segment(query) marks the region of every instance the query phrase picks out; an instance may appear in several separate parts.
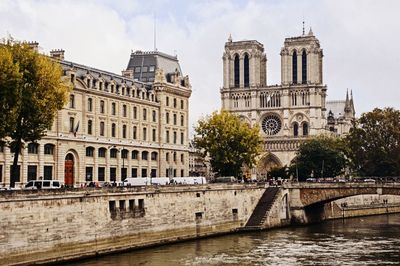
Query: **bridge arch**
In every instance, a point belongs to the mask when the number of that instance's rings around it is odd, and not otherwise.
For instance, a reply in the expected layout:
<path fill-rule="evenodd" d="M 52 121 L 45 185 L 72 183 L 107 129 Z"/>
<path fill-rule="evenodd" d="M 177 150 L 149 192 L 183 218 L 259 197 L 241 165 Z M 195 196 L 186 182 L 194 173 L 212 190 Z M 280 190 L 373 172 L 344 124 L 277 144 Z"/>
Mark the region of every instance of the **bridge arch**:
<path fill-rule="evenodd" d="M 353 196 L 370 194 L 379 195 L 400 195 L 400 186 L 396 186 L 372 184 L 356 184 L 353 183 L 349 184 L 322 184 L 323 187 L 311 186 L 300 188 L 300 201 L 304 207 L 311 205 L 318 204 L 323 204 L 331 202 L 336 200 Z"/>
<path fill-rule="evenodd" d="M 290 200 L 291 218 L 293 223 L 304 223 L 317 222 L 326 219 L 325 215 L 327 210 L 328 211 L 336 206 L 330 206 L 328 204 L 337 200 L 360 195 L 389 195 L 400 196 L 400 184 L 384 184 L 380 183 L 376 184 L 356 183 L 299 183 L 297 184 L 289 184 L 285 187 L 289 189 L 291 197 Z M 335 207 L 340 209 L 340 205 Z"/>

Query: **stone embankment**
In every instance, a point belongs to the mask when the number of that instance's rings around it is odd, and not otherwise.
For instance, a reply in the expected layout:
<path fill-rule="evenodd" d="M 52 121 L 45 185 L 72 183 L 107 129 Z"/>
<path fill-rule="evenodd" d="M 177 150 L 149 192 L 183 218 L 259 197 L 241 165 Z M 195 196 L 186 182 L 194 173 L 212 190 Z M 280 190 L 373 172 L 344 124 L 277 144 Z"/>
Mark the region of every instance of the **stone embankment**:
<path fill-rule="evenodd" d="M 128 189 L 63 191 L 27 191 L 0 193 L 0 260 L 2 265 L 58 262 L 64 260 L 87 257 L 135 248 L 236 231 L 239 228 L 244 226 L 265 190 L 264 185 L 254 185 L 216 185 L 182 186 L 139 189 L 133 188 Z"/>
<path fill-rule="evenodd" d="M 263 184 L 209 184 L 209 185 L 130 188 L 97 189 L 54 191 L 9 191 L 0 193 L 0 261 L 2 265 L 19 265 L 53 263 L 73 259 L 82 258 L 143 247 L 245 230 L 259 230 L 299 223 L 303 224 L 330 219 L 387 213 L 400 212 L 400 187 L 345 184 L 341 185 L 293 184 L 286 184 L 280 188 L 267 186 Z"/>

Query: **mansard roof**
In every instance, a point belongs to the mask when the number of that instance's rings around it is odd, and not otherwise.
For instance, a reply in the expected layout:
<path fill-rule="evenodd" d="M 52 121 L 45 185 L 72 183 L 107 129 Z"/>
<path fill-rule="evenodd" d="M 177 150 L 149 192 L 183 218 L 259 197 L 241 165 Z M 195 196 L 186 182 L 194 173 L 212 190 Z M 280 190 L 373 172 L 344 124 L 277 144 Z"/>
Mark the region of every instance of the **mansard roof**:
<path fill-rule="evenodd" d="M 147 83 L 142 82 L 126 77 L 110 72 L 91 67 L 65 60 L 61 60 L 60 63 L 64 70 L 70 69 L 74 69 L 76 72 L 76 77 L 83 79 L 84 76 L 90 75 L 94 80 L 102 79 L 107 82 L 111 82 L 114 81 L 118 85 L 125 84 L 128 86 L 134 86 L 139 88 L 152 89 L 152 85 Z"/>
<path fill-rule="evenodd" d="M 150 81 L 154 80 L 155 76 L 155 69 L 159 68 L 159 69 L 163 70 L 165 74 L 172 73 L 176 70 L 183 76 L 182 72 L 177 56 L 168 55 L 168 54 L 157 51 L 136 51 L 131 53 L 130 59 L 128 63 L 127 70 L 133 70 L 134 79 L 142 81 Z M 150 71 L 150 67 L 154 67 L 154 71 Z M 134 70 L 137 68 L 137 71 Z"/>

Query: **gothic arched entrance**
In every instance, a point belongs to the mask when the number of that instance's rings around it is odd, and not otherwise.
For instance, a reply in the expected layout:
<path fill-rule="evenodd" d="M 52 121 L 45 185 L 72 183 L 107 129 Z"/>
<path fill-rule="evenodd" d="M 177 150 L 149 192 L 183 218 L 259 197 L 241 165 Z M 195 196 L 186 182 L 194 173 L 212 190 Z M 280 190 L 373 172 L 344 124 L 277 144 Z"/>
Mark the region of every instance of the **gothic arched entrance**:
<path fill-rule="evenodd" d="M 267 178 L 267 173 L 272 170 L 270 169 L 282 167 L 282 165 L 278 157 L 275 155 L 271 153 L 267 153 L 262 156 L 258 162 L 257 167 L 257 175 L 261 178 Z"/>
<path fill-rule="evenodd" d="M 65 186 L 67 186 L 72 187 L 74 183 L 74 156 L 70 153 L 68 153 L 65 158 L 64 169 L 64 182 Z"/>

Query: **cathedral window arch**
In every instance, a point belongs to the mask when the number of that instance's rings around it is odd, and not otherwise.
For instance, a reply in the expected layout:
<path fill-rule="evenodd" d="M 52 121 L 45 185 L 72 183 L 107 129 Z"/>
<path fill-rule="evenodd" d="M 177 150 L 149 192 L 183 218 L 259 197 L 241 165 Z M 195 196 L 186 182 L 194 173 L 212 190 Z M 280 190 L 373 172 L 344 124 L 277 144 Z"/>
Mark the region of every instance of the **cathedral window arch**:
<path fill-rule="evenodd" d="M 296 137 L 298 136 L 298 132 L 299 126 L 297 122 L 294 122 L 293 125 L 293 136 Z"/>
<path fill-rule="evenodd" d="M 292 78 L 293 84 L 297 84 L 298 80 L 297 75 L 297 53 L 295 49 L 292 56 Z"/>
<path fill-rule="evenodd" d="M 248 96 L 245 96 L 245 107 L 250 107 L 250 99 L 251 99 L 250 95 L 246 95 Z"/>
<path fill-rule="evenodd" d="M 235 87 L 239 87 L 240 81 L 240 63 L 239 56 L 237 53 L 234 57 L 234 85 Z"/>
<path fill-rule="evenodd" d="M 244 58 L 244 87 L 249 87 L 249 57 L 247 53 L 245 53 Z"/>
<path fill-rule="evenodd" d="M 308 123 L 306 122 L 304 122 L 302 126 L 303 132 L 303 136 L 307 136 L 308 134 L 309 129 L 308 128 Z"/>
<path fill-rule="evenodd" d="M 302 84 L 307 84 L 307 54 L 305 48 L 302 53 Z"/>

